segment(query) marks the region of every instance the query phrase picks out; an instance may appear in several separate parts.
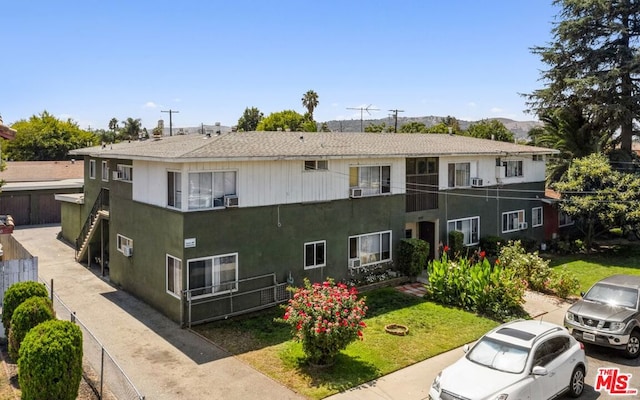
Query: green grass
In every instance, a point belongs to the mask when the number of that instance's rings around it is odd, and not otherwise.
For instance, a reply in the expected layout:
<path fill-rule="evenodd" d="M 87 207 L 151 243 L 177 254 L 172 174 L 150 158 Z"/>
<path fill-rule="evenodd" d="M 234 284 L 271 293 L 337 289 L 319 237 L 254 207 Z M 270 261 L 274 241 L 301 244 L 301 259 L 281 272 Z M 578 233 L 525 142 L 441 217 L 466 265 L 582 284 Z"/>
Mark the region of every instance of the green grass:
<path fill-rule="evenodd" d="M 632 246 L 618 246 L 599 253 L 583 254 L 553 257 L 549 265 L 556 268 L 565 268 L 574 273 L 580 282 L 580 288 L 577 293 L 586 291 L 597 281 L 605 277 L 617 274 L 623 274 L 640 275 L 640 245 Z"/>
<path fill-rule="evenodd" d="M 321 369 L 306 366 L 301 344 L 292 340 L 288 325 L 274 321 L 274 317 L 282 317 L 283 310 L 278 308 L 233 319 L 195 327 L 198 332 L 262 372 L 308 398 L 320 399 L 372 380 L 475 340 L 500 323 L 458 309 L 441 306 L 414 296 L 402 293 L 392 288 L 385 288 L 366 293 L 369 311 L 365 320 L 367 326 L 364 331 L 364 340 L 352 343 L 338 357 L 333 368 Z M 384 326 L 391 323 L 409 326 L 409 335 L 397 336 L 384 332 Z"/>

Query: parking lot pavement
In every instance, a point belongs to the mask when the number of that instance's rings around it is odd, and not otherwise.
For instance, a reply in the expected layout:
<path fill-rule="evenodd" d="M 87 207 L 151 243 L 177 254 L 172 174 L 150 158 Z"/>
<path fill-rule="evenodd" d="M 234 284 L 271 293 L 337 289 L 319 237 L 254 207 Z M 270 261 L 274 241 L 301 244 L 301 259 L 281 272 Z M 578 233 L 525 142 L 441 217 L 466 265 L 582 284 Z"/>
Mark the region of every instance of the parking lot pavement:
<path fill-rule="evenodd" d="M 47 226 L 16 229 L 13 235 L 31 254 L 38 257 L 39 277 L 46 282 L 54 281 L 54 291 L 106 348 L 128 375 L 134 384 L 148 400 L 203 399 L 304 399 L 298 395 L 189 331 L 183 329 L 144 303 L 123 291 L 115 288 L 75 261 L 73 249 L 57 239 L 60 226 Z"/>

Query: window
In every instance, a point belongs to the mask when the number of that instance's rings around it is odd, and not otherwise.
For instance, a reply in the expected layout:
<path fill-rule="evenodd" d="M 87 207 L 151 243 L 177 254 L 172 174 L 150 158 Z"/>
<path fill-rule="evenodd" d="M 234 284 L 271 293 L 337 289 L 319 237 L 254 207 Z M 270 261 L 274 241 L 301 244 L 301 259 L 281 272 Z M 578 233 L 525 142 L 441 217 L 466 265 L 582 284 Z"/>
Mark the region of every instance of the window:
<path fill-rule="evenodd" d="M 123 181 L 130 182 L 132 181 L 132 176 L 133 170 L 132 166 L 128 165 L 117 164 L 117 171 L 118 179 Z"/>
<path fill-rule="evenodd" d="M 102 161 L 102 180 L 104 181 L 108 181 L 109 179 L 109 175 L 108 177 L 109 171 L 108 162 L 106 161 Z"/>
<path fill-rule="evenodd" d="M 561 210 L 558 211 L 559 223 L 559 227 L 567 226 L 570 225 L 574 224 L 572 217 Z"/>
<path fill-rule="evenodd" d="M 305 243 L 304 248 L 304 254 L 305 258 L 304 267 L 306 269 L 321 267 L 326 266 L 326 241 L 317 241 L 315 242 Z"/>
<path fill-rule="evenodd" d="M 535 366 L 545 366 L 555 359 L 561 354 L 570 348 L 570 341 L 568 337 L 561 336 L 563 337 L 558 337 L 552 338 L 540 344 L 535 352 L 533 364 Z"/>
<path fill-rule="evenodd" d="M 304 171 L 321 170 L 328 170 L 328 161 L 326 160 L 305 160 L 304 163 Z"/>
<path fill-rule="evenodd" d="M 179 298 L 181 296 L 182 288 L 182 261 L 168 254 L 166 256 L 166 289 L 167 293 Z"/>
<path fill-rule="evenodd" d="M 543 211 L 542 207 L 534 207 L 536 208 L 532 208 L 532 225 L 533 227 L 542 226 L 543 224 Z"/>
<path fill-rule="evenodd" d="M 117 235 L 117 250 L 122 253 L 125 254 L 125 247 L 132 248 L 133 248 L 133 240 L 122 235 L 118 234 Z"/>
<path fill-rule="evenodd" d="M 448 221 L 447 226 L 447 233 L 454 231 L 461 231 L 464 235 L 464 245 L 467 246 L 471 245 L 475 245 L 479 243 L 479 225 L 480 217 L 472 217 L 468 218 L 452 220 Z"/>
<path fill-rule="evenodd" d="M 534 154 L 532 157 L 533 161 L 544 161 L 544 155 L 538 154 Z"/>
<path fill-rule="evenodd" d="M 96 175 L 96 160 L 92 160 L 89 160 L 89 175 L 90 179 L 95 179 Z"/>
<path fill-rule="evenodd" d="M 181 209 L 182 207 L 182 193 L 181 186 L 182 188 L 181 177 L 181 173 L 177 172 L 169 171 L 167 177 L 168 175 L 168 194 L 167 205 L 174 208 Z"/>
<path fill-rule="evenodd" d="M 199 297 L 229 292 L 237 290 L 237 269 L 238 265 L 237 261 L 238 257 L 237 253 L 223 255 L 191 260 L 188 261 L 188 289 L 193 297 Z"/>
<path fill-rule="evenodd" d="M 224 206 L 224 195 L 236 195 L 236 171 L 227 171 L 225 172 L 207 172 L 189 173 L 189 193 L 188 208 L 192 210 L 207 209 Z"/>
<path fill-rule="evenodd" d="M 502 213 L 502 231 L 503 233 L 521 230 L 527 229 L 525 218 L 524 210 L 517 210 L 519 211 L 508 212 Z"/>
<path fill-rule="evenodd" d="M 391 261 L 391 231 L 381 232 L 349 237 L 349 256 L 350 260 L 360 260 L 360 264 L 361 266 L 374 264 L 389 261 Z"/>
<path fill-rule="evenodd" d="M 505 177 L 522 177 L 523 175 L 523 162 L 521 161 L 512 160 L 508 161 L 504 161 L 503 163 L 504 168 L 505 166 Z"/>
<path fill-rule="evenodd" d="M 366 196 L 390 193 L 390 166 L 367 166 L 365 167 L 350 167 L 350 187 L 357 187 L 362 189 L 362 193 Z"/>
<path fill-rule="evenodd" d="M 470 186 L 470 163 L 448 163 L 448 187 L 461 187 Z"/>

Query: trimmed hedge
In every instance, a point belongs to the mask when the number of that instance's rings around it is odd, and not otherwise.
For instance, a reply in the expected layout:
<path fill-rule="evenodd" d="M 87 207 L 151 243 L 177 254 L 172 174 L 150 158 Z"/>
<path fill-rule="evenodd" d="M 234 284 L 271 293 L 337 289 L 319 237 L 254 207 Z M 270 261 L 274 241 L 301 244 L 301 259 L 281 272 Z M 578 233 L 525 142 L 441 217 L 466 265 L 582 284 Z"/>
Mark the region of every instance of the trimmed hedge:
<path fill-rule="evenodd" d="M 19 349 L 24 338 L 29 330 L 41 323 L 50 320 L 55 319 L 55 315 L 51 301 L 46 297 L 35 296 L 28 299 L 21 303 L 15 310 L 11 319 L 11 328 L 8 335 L 8 348 L 10 356 L 15 360 L 18 360 Z"/>
<path fill-rule="evenodd" d="M 424 270 L 426 266 L 430 248 L 429 243 L 423 240 L 415 238 L 408 239 L 401 239 L 398 250 L 398 266 L 400 271 L 410 277 L 417 277 Z"/>
<path fill-rule="evenodd" d="M 452 258 L 458 258 L 463 256 L 464 248 L 464 236 L 463 232 L 457 231 L 450 231 L 448 235 L 450 251 Z"/>
<path fill-rule="evenodd" d="M 23 302 L 29 298 L 35 296 L 44 297 L 48 297 L 48 292 L 44 284 L 32 281 L 25 281 L 21 282 L 18 282 L 10 286 L 5 293 L 3 301 L 2 320 L 5 329 L 5 333 L 9 331 L 11 326 L 11 319 L 15 309 Z"/>
<path fill-rule="evenodd" d="M 23 341 L 19 351 L 18 368 L 18 381 L 21 388 L 23 400 L 73 400 L 77 398 L 82 375 L 82 364 L 83 348 L 82 333 L 79 327 L 72 322 L 59 320 L 52 320 L 41 323 L 29 331 Z"/>

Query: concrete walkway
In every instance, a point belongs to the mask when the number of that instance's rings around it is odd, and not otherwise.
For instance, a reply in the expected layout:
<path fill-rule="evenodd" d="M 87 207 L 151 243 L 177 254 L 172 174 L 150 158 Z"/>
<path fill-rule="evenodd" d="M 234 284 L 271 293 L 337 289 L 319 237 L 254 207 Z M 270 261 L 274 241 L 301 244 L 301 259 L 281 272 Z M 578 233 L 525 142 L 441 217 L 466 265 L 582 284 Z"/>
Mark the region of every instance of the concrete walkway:
<path fill-rule="evenodd" d="M 141 301 L 126 293 L 116 289 L 75 261 L 73 249 L 57 239 L 60 226 L 48 226 L 16 229 L 13 235 L 31 254 L 39 258 L 39 277 L 46 282 L 54 281 L 54 291 L 67 306 L 76 312 L 77 317 L 98 339 L 121 366 L 145 398 L 150 400 L 201 399 L 304 399 L 302 397 L 192 333 L 183 329 Z"/>

